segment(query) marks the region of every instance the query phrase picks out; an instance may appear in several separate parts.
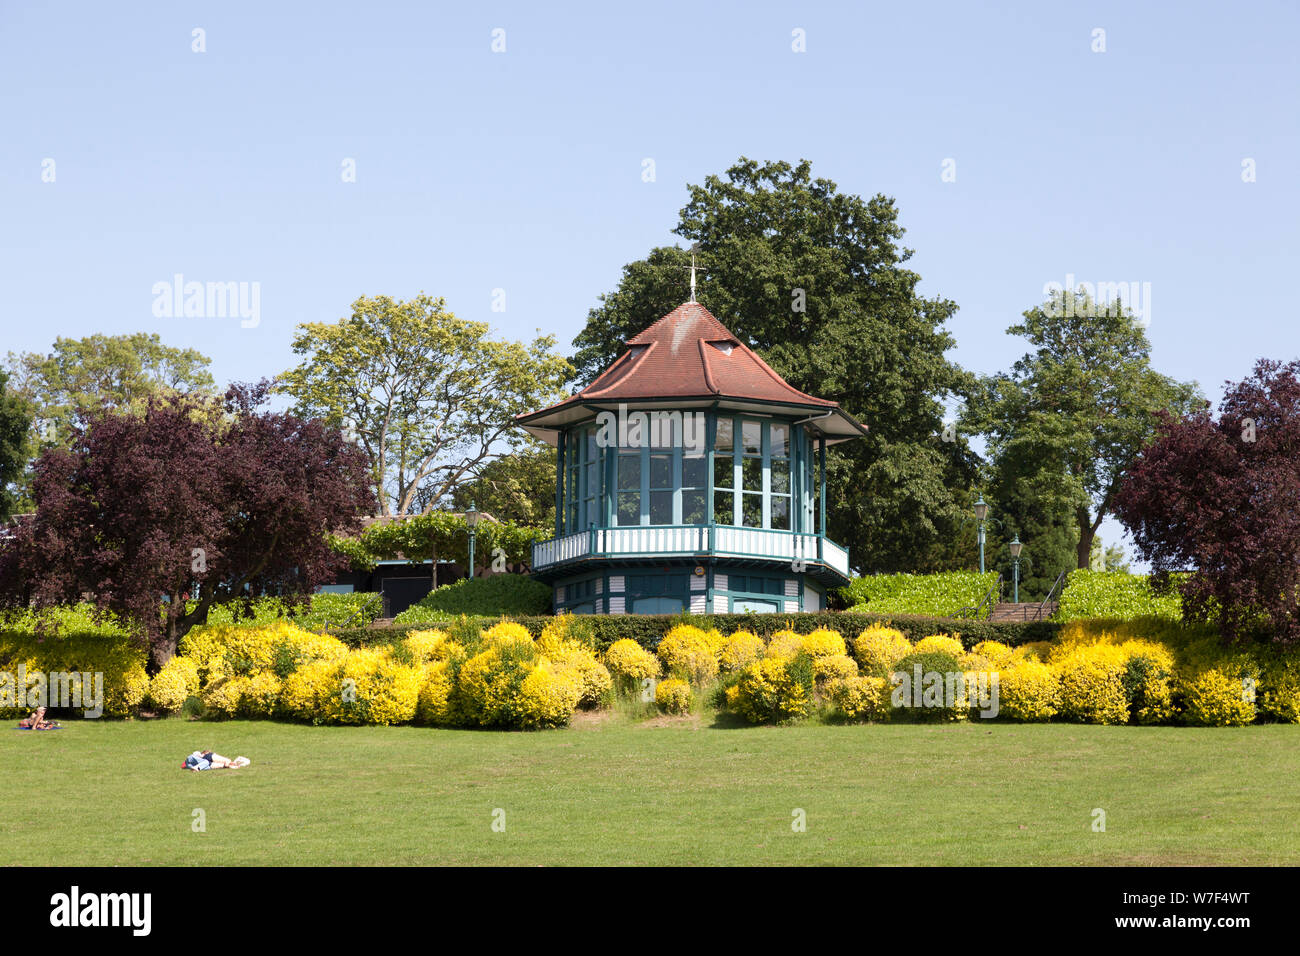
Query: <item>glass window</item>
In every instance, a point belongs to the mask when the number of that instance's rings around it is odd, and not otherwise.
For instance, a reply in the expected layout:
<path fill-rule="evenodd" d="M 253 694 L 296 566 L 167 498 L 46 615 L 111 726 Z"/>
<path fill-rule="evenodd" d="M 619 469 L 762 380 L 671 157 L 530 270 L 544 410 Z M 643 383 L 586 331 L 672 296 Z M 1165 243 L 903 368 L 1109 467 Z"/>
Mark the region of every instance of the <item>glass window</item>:
<path fill-rule="evenodd" d="M 747 455 L 757 455 L 761 454 L 762 423 L 745 421 L 742 425 L 742 439 L 743 453 Z"/>
<path fill-rule="evenodd" d="M 773 494 L 788 494 L 790 490 L 790 473 L 788 460 L 778 460 L 774 459 L 771 463 L 771 490 Z"/>
<path fill-rule="evenodd" d="M 734 472 L 734 461 L 730 456 L 722 457 L 714 456 L 714 488 L 733 488 L 735 483 Z"/>
<path fill-rule="evenodd" d="M 682 482 L 682 488 L 704 488 L 706 484 L 706 459 L 702 456 L 683 457 L 682 464 L 683 475 Z"/>
<path fill-rule="evenodd" d="M 733 423 L 731 419 L 719 419 L 716 424 L 715 445 L 715 451 L 732 452 L 734 448 L 733 437 Z"/>
<path fill-rule="evenodd" d="M 774 613 L 779 610 L 778 603 L 773 601 L 746 599 L 732 599 L 732 613 L 743 613 L 751 611 L 758 613 Z"/>
<path fill-rule="evenodd" d="M 669 455 L 654 454 L 650 456 L 650 488 L 655 489 L 673 489 L 672 471 L 673 456 Z"/>
<path fill-rule="evenodd" d="M 640 491 L 641 461 L 639 452 L 631 454 L 620 454 L 618 461 L 618 491 Z"/>
<path fill-rule="evenodd" d="M 653 525 L 669 525 L 673 523 L 673 493 L 669 491 L 650 491 L 650 500 L 649 522 Z"/>
<path fill-rule="evenodd" d="M 770 443 L 771 449 L 770 453 L 773 458 L 783 458 L 788 457 L 788 442 L 789 426 L 782 424 L 773 423 L 770 427 Z"/>
<path fill-rule="evenodd" d="M 662 597 L 636 598 L 632 603 L 632 613 L 641 614 L 670 614 L 679 612 L 684 609 L 684 603 L 681 599 Z"/>
<path fill-rule="evenodd" d="M 778 530 L 790 530 L 789 496 L 774 496 L 771 500 L 771 528 Z"/>
<path fill-rule="evenodd" d="M 714 491 L 714 521 L 718 524 L 735 524 L 734 509 L 734 493 L 727 491 Z"/>
<path fill-rule="evenodd" d="M 704 524 L 707 520 L 705 505 L 707 489 L 707 462 L 704 456 L 688 456 L 681 459 L 682 476 L 681 515 L 681 524 Z"/>
<path fill-rule="evenodd" d="M 742 522 L 745 527 L 762 528 L 762 493 L 744 493 L 742 503 Z"/>
<path fill-rule="evenodd" d="M 745 491 L 759 492 L 763 491 L 763 479 L 762 458 L 745 457 L 742 462 L 742 473 L 743 487 Z"/>
<path fill-rule="evenodd" d="M 682 523 L 687 525 L 696 524 L 705 524 L 707 520 L 706 510 L 705 506 L 707 493 L 705 488 L 685 489 L 682 494 Z"/>

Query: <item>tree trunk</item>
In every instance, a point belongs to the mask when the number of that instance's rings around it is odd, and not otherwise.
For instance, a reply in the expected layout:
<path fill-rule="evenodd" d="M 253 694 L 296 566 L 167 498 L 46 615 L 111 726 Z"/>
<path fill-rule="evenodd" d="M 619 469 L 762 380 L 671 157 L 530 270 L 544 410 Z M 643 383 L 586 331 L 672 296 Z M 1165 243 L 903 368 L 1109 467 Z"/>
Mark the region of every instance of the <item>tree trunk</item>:
<path fill-rule="evenodd" d="M 1079 540 L 1077 552 L 1077 569 L 1088 569 L 1091 565 L 1091 551 L 1095 533 L 1089 516 L 1086 510 L 1079 510 L 1076 514 L 1079 532 Z"/>

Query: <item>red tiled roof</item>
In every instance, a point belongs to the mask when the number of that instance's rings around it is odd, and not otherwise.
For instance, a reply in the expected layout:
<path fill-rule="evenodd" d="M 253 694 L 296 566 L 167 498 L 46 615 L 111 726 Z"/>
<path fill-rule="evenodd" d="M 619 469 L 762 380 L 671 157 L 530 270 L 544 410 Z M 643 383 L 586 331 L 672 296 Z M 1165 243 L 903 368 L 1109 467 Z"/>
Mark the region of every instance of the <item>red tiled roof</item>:
<path fill-rule="evenodd" d="M 667 398 L 700 398 L 723 397 L 835 409 L 837 403 L 810 396 L 792 387 L 700 304 L 688 301 L 626 342 L 628 349 L 586 388 L 552 408 L 583 401 L 621 401 Z"/>
<path fill-rule="evenodd" d="M 823 419 L 815 427 L 837 442 L 862 435 L 867 429 L 838 407 L 838 403 L 809 395 L 792 387 L 699 303 L 688 301 L 629 340 L 625 351 L 586 388 L 550 407 L 515 417 L 528 430 L 550 441 L 551 430 L 572 419 L 578 406 L 654 400 L 750 402 L 821 411 L 835 420 Z"/>

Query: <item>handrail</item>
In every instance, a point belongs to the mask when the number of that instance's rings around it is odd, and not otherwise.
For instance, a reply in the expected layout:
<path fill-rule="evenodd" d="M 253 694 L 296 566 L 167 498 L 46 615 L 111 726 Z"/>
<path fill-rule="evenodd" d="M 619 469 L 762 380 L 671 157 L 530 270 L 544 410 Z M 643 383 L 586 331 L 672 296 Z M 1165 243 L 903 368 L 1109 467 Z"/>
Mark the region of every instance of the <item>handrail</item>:
<path fill-rule="evenodd" d="M 1000 589 L 1003 578 L 1000 572 L 994 583 L 981 599 L 974 605 L 961 608 L 954 614 L 955 618 L 962 619 L 966 618 L 977 619 L 986 605 L 995 605 L 1000 594 Z"/>
<path fill-rule="evenodd" d="M 1047 604 L 1051 602 L 1053 596 L 1062 583 L 1067 574 L 1067 570 L 1062 570 L 1058 575 L 1052 587 L 1036 611 L 1033 620 L 1040 620 L 1043 612 Z"/>

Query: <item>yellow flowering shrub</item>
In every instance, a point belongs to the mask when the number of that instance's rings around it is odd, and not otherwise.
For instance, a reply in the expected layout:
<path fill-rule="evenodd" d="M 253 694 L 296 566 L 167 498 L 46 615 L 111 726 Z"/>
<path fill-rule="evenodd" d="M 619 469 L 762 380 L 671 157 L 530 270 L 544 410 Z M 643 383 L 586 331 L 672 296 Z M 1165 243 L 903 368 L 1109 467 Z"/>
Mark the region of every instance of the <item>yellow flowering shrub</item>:
<path fill-rule="evenodd" d="M 1060 711 L 1060 684 L 1055 668 L 1031 658 L 1012 662 L 998 671 L 999 715 L 1013 720 L 1025 722 L 1047 722 Z"/>
<path fill-rule="evenodd" d="M 143 662 L 122 662 L 120 667 L 104 670 L 104 715 L 116 717 L 125 717 L 136 711 L 146 698 L 150 684 Z"/>
<path fill-rule="evenodd" d="M 237 714 L 247 678 L 222 676 L 212 681 L 202 690 L 201 697 L 205 715 L 220 718 L 231 718 Z"/>
<path fill-rule="evenodd" d="M 690 685 L 685 681 L 678 678 L 669 678 L 658 683 L 655 692 L 655 701 L 660 710 L 669 714 L 684 714 L 690 712 L 693 698 Z"/>
<path fill-rule="evenodd" d="M 1046 663 L 1051 655 L 1053 644 L 1049 641 L 1038 641 L 1019 645 L 1012 649 L 1012 660 L 1033 660 Z"/>
<path fill-rule="evenodd" d="M 727 706 L 752 723 L 777 722 L 790 722 L 806 717 L 812 713 L 815 704 L 811 660 L 805 655 L 799 655 L 792 658 L 766 657 L 752 664 L 743 671 L 737 683 L 725 690 Z"/>
<path fill-rule="evenodd" d="M 339 694 L 341 690 L 337 676 L 338 662 L 322 660 L 302 665 L 285 679 L 281 690 L 280 713 L 302 720 L 318 723 L 324 722 L 324 703 L 330 696 Z"/>
<path fill-rule="evenodd" d="M 660 673 L 660 665 L 658 659 L 647 651 L 636 641 L 629 639 L 622 639 L 612 643 L 604 653 L 604 664 L 623 690 L 635 690 L 643 680 L 657 678 Z"/>
<path fill-rule="evenodd" d="M 1156 724 L 1169 722 L 1174 717 L 1174 709 L 1171 682 L 1175 666 L 1174 656 L 1170 650 L 1159 644 L 1144 640 L 1128 640 L 1118 645 L 1125 662 L 1124 687 L 1130 702 L 1130 709 L 1137 722 L 1143 724 Z"/>
<path fill-rule="evenodd" d="M 991 660 L 972 651 L 966 651 L 957 658 L 960 669 L 964 672 L 992 673 L 998 669 Z"/>
<path fill-rule="evenodd" d="M 811 657 L 816 658 L 831 656 L 845 656 L 848 651 L 843 637 L 835 630 L 824 628 L 818 628 L 803 637 L 801 649 Z"/>
<path fill-rule="evenodd" d="M 689 625 L 677 625 L 668 631 L 657 646 L 657 653 L 669 675 L 678 676 L 696 685 L 704 684 L 718 676 L 718 662 L 707 634 L 702 629 Z"/>
<path fill-rule="evenodd" d="M 102 674 L 103 715 L 111 717 L 125 717 L 135 712 L 147 697 L 150 683 L 145 667 L 147 654 L 143 645 L 129 639 L 82 635 L 62 636 L 55 635 L 39 641 L 23 641 L 21 649 L 16 646 L 13 652 L 24 658 L 28 674 L 56 672 Z M 83 686 L 83 693 L 91 698 L 88 706 L 92 706 L 96 684 L 93 678 L 91 684 Z M 14 659 L 4 669 L 16 673 L 20 660 Z M 23 717 L 31 708 L 19 708 Z M 34 683 L 27 688 L 30 695 Z"/>
<path fill-rule="evenodd" d="M 502 620 L 486 630 L 482 635 L 485 645 L 504 647 L 515 645 L 532 646 L 534 642 L 527 628 L 517 623 L 506 620 Z"/>
<path fill-rule="evenodd" d="M 928 653 L 935 652 L 944 653 L 959 658 L 964 652 L 964 647 L 959 638 L 951 635 L 931 635 L 918 640 L 913 649 L 913 653 Z"/>
<path fill-rule="evenodd" d="M 763 656 L 765 645 L 761 638 L 751 632 L 744 630 L 738 630 L 728 637 L 725 645 L 719 657 L 720 670 L 724 673 L 729 674 L 737 672 Z"/>
<path fill-rule="evenodd" d="M 199 693 L 200 684 L 197 666 L 193 660 L 175 654 L 151 680 L 148 697 L 154 707 L 163 712 L 178 712 L 186 701 Z"/>
<path fill-rule="evenodd" d="M 18 677 L 19 673 L 30 674 L 39 670 L 40 666 L 35 658 L 31 658 L 21 655 L 16 648 L 0 647 L 0 670 L 8 671 L 14 684 L 13 689 L 13 706 L 0 706 L 0 718 L 26 718 L 33 708 L 27 706 L 28 702 L 23 683 Z M 6 686 L 5 693 L 10 690 Z"/>
<path fill-rule="evenodd" d="M 1252 722 L 1256 715 L 1255 704 L 1251 702 L 1241 679 L 1233 677 L 1217 669 L 1210 669 L 1202 672 L 1190 680 L 1184 688 L 1186 698 L 1185 719 L 1188 724 L 1195 726 L 1243 726 Z"/>
<path fill-rule="evenodd" d="M 853 720 L 878 721 L 886 719 L 889 713 L 890 683 L 885 678 L 869 676 L 855 676 L 832 681 L 827 688 L 827 697 L 844 718 Z"/>
<path fill-rule="evenodd" d="M 822 655 L 813 659 L 813 670 L 815 686 L 819 691 L 834 681 L 849 680 L 858 676 L 858 668 L 856 662 L 846 654 Z"/>
<path fill-rule="evenodd" d="M 594 652 L 596 649 L 595 636 L 590 616 L 573 614 L 569 612 L 563 612 L 551 618 L 545 626 L 537 642 L 538 649 L 544 654 L 550 654 L 552 649 L 566 643 L 575 643 Z"/>
<path fill-rule="evenodd" d="M 402 643 L 415 662 L 422 664 L 445 659 L 450 645 L 454 643 L 444 631 L 436 629 L 430 630 L 415 630 L 408 632 Z"/>
<path fill-rule="evenodd" d="M 470 657 L 461 664 L 456 685 L 457 703 L 466 722 L 471 725 L 491 726 L 505 721 L 507 700 L 511 695 L 511 682 L 522 677 L 515 659 L 503 659 L 499 648 L 491 648 Z"/>
<path fill-rule="evenodd" d="M 1125 691 L 1126 656 L 1118 647 L 1111 645 L 1068 647 L 1051 663 L 1058 673 L 1060 687 L 1060 714 L 1068 721 L 1099 724 L 1126 724 L 1129 716 L 1128 698 Z"/>
<path fill-rule="evenodd" d="M 1288 723 L 1300 723 L 1300 657 L 1293 652 L 1282 651 L 1267 654 L 1262 664 L 1256 703 L 1261 713 L 1277 721 Z"/>
<path fill-rule="evenodd" d="M 416 718 L 419 722 L 440 726 L 452 726 L 456 721 L 453 693 L 455 685 L 448 661 L 437 661 L 426 665 L 418 698 Z"/>
<path fill-rule="evenodd" d="M 341 660 L 348 652 L 346 645 L 332 636 L 310 632 L 287 621 L 278 621 L 258 626 L 218 625 L 195 628 L 183 637 L 178 647 L 179 654 L 192 660 L 198 669 L 201 683 L 206 684 L 226 676 L 250 675 L 261 671 L 282 668 L 291 670 L 315 660 Z"/>
<path fill-rule="evenodd" d="M 564 726 L 568 723 L 582 693 L 581 682 L 574 669 L 542 659 L 527 672 L 509 705 L 510 724 L 527 729 Z"/>
<path fill-rule="evenodd" d="M 715 658 L 721 663 L 721 656 L 728 642 L 728 637 L 716 628 L 710 628 L 705 634 L 705 639 L 713 653 Z"/>
<path fill-rule="evenodd" d="M 598 705 L 612 687 L 612 678 L 608 669 L 600 662 L 592 651 L 570 640 L 557 641 L 551 640 L 544 655 L 556 664 L 571 668 L 577 677 L 580 688 L 579 706 L 593 706 Z"/>
<path fill-rule="evenodd" d="M 912 645 L 901 631 L 883 624 L 873 624 L 859 633 L 853 643 L 854 656 L 863 674 L 885 678 L 897 661 L 912 652 Z"/>
<path fill-rule="evenodd" d="M 987 640 L 978 643 L 971 649 L 972 653 L 986 659 L 996 668 L 1010 663 L 1013 657 L 1013 649 L 1007 645 L 997 641 Z"/>
<path fill-rule="evenodd" d="M 768 643 L 765 653 L 765 657 L 775 659 L 791 659 L 803 651 L 804 637 L 791 630 L 780 630 L 773 634 Z"/>
<path fill-rule="evenodd" d="M 257 718 L 270 717 L 277 711 L 282 682 L 272 671 L 263 671 L 233 680 L 241 683 L 237 712 L 238 716 Z"/>

